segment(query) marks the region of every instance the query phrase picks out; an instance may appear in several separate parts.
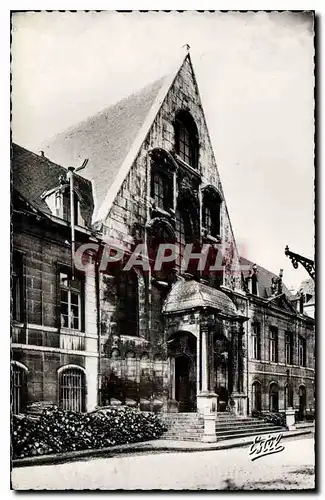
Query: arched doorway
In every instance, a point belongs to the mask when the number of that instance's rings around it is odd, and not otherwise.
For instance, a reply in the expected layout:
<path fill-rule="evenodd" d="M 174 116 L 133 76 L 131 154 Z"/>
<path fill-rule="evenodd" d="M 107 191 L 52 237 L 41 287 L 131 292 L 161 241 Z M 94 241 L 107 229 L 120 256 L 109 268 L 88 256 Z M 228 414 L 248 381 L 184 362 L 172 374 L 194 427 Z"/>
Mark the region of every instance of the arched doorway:
<path fill-rule="evenodd" d="M 261 399 L 261 384 L 259 381 L 255 381 L 252 385 L 252 411 L 255 411 L 260 412 L 262 408 Z"/>
<path fill-rule="evenodd" d="M 278 412 L 279 406 L 279 394 L 278 385 L 276 382 L 272 382 L 270 385 L 269 394 L 269 410 L 272 412 Z"/>
<path fill-rule="evenodd" d="M 306 407 L 306 390 L 305 386 L 301 385 L 299 388 L 299 420 L 303 420 L 305 419 Z"/>
<path fill-rule="evenodd" d="M 196 371 L 196 337 L 192 334 L 188 332 L 178 332 L 171 337 L 168 342 L 168 353 L 173 369 L 173 377 L 172 399 L 174 398 L 178 404 L 178 412 L 187 412 L 196 411 L 196 386 L 197 382 Z"/>

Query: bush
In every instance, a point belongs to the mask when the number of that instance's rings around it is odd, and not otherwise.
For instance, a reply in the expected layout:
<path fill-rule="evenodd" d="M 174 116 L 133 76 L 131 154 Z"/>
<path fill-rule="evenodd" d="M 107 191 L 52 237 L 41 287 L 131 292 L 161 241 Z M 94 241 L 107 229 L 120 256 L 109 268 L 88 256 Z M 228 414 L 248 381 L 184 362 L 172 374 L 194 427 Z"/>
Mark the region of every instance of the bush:
<path fill-rule="evenodd" d="M 284 414 L 280 413 L 270 413 L 272 412 L 267 413 L 263 413 L 256 411 L 258 410 L 253 410 L 252 413 L 252 417 L 264 419 L 265 421 L 273 424 L 277 426 L 287 427 L 286 426 L 286 419 Z"/>
<path fill-rule="evenodd" d="M 13 459 L 20 458 L 88 449 L 98 449 L 115 445 L 157 439 L 166 430 L 156 415 L 149 413 L 143 413 L 138 410 L 128 407 L 108 408 L 85 414 L 59 409 L 45 410 L 40 417 L 22 416 L 13 415 L 12 438 Z"/>

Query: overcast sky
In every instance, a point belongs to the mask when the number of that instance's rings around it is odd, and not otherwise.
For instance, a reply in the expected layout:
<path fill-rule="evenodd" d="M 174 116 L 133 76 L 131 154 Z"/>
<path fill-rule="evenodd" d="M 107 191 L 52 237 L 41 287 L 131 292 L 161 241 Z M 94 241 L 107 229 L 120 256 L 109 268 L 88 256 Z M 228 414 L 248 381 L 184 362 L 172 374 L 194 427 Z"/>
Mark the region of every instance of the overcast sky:
<path fill-rule="evenodd" d="M 13 17 L 12 68 L 12 135 L 15 142 L 36 152 L 45 140 L 157 78 L 169 70 L 184 44 L 190 44 L 193 63 L 237 244 L 242 255 L 275 272 L 284 269 L 284 280 L 287 285 L 296 287 L 309 276 L 303 268 L 295 270 L 283 252 L 287 243 L 291 250 L 312 258 L 314 251 L 314 57 L 312 19 L 307 15 L 284 13 L 161 13 L 117 13 L 113 12 L 89 13 L 41 13 L 15 13 Z"/>

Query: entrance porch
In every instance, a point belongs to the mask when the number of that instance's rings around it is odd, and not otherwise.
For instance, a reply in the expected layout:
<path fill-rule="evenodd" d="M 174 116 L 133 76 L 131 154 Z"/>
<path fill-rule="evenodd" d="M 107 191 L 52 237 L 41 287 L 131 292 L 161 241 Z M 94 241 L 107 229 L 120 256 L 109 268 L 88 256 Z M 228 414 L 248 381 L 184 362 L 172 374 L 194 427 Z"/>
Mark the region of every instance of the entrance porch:
<path fill-rule="evenodd" d="M 232 300 L 223 292 L 193 280 L 189 281 L 181 280 L 174 284 L 165 302 L 163 310 L 165 317 L 165 332 L 170 369 L 170 386 L 167 407 L 167 412 L 197 412 L 201 414 L 214 414 L 218 412 L 227 412 L 239 415 L 246 415 L 246 402 L 247 396 L 244 390 L 246 386 L 246 361 L 243 323 L 247 318 L 240 314 Z"/>

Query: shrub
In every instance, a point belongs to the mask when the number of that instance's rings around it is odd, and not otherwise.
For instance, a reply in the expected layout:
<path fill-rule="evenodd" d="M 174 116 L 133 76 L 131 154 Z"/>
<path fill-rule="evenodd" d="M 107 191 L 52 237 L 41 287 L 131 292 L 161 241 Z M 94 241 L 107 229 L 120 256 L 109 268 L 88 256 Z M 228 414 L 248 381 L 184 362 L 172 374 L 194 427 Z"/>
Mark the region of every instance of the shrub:
<path fill-rule="evenodd" d="M 256 410 L 252 410 L 252 417 L 259 418 L 260 418 L 267 422 L 274 424 L 274 425 L 279 426 L 286 427 L 286 419 L 284 414 L 280 413 L 270 413 L 272 412 L 264 413 L 259 412 Z"/>
<path fill-rule="evenodd" d="M 116 445 L 156 439 L 166 430 L 156 415 L 149 413 L 143 413 L 136 409 L 124 407 L 109 407 L 85 414 L 59 409 L 45 410 L 40 417 L 22 416 L 13 415 L 12 430 L 12 440 L 13 458 L 22 458 L 47 454 L 89 449 L 97 449 Z"/>

